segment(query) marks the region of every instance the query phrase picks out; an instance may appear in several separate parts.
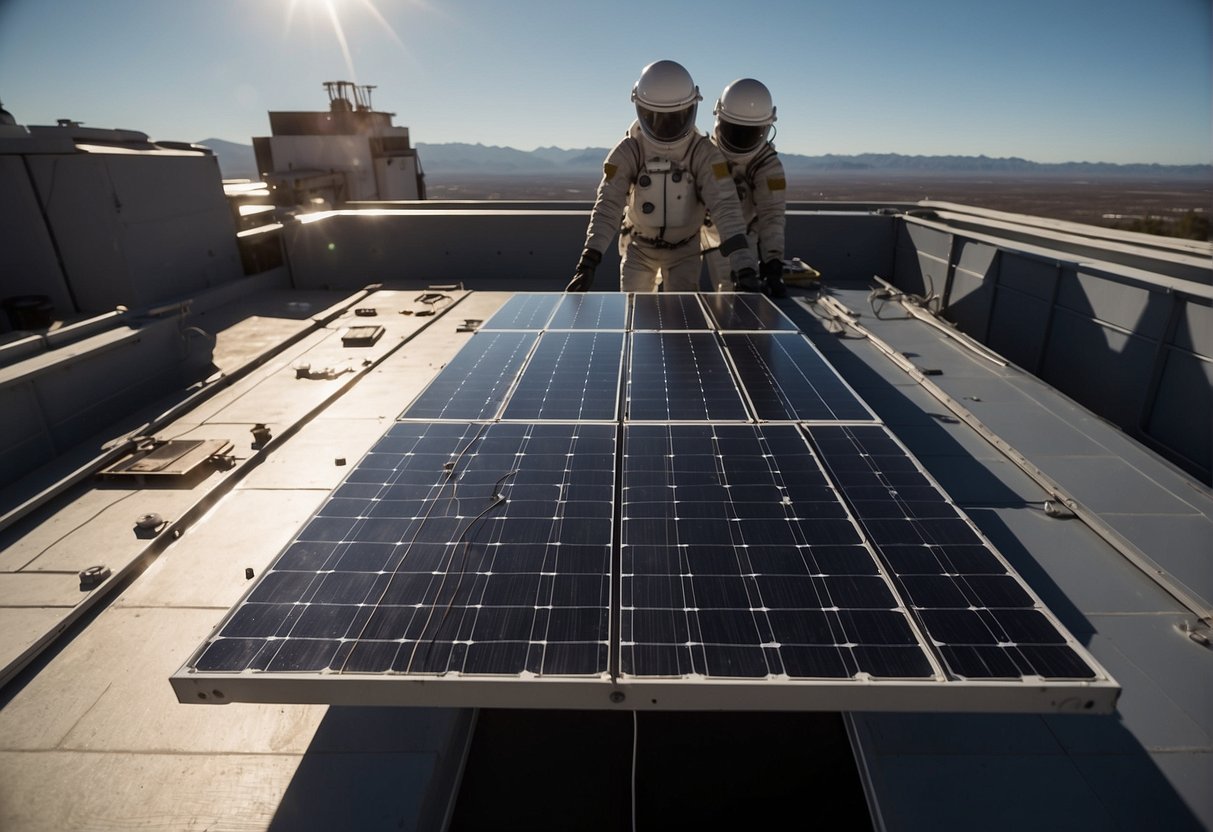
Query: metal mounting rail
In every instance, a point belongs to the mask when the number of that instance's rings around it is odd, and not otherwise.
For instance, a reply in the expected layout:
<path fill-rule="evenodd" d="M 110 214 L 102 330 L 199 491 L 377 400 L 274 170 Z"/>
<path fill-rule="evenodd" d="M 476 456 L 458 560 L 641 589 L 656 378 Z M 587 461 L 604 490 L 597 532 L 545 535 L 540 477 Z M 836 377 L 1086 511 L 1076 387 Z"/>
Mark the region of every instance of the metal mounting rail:
<path fill-rule="evenodd" d="M 146 437 L 247 375 L 286 349 L 327 324 L 377 290 L 378 285 L 371 285 L 355 293 L 312 319 L 312 325 L 285 339 L 257 357 L 229 373 L 221 373 L 197 385 L 181 400 L 145 424 L 107 442 L 99 454 L 32 496 L 0 514 L 0 532 L 21 518 L 117 461 L 134 449 L 141 438 Z"/>
<path fill-rule="evenodd" d="M 1203 622 L 1213 621 L 1213 611 L 1206 602 L 1107 523 L 1101 517 L 1063 489 L 1061 485 L 1040 469 L 1009 443 L 996 434 L 974 414 L 927 377 L 907 358 L 860 323 L 857 316 L 835 298 L 821 295 L 815 302 L 828 313 L 828 319 L 851 329 L 860 334 L 956 416 L 968 425 L 1045 490 L 1056 503 L 1064 507 L 1127 560 Z M 815 301 L 798 299 L 806 307 Z"/>

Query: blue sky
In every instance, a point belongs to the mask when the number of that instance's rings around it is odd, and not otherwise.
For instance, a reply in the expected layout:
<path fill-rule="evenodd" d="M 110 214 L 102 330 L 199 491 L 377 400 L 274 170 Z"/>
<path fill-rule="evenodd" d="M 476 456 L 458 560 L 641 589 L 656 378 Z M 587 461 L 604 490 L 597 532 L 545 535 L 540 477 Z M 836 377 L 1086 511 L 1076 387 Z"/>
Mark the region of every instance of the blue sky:
<path fill-rule="evenodd" d="M 268 132 L 267 110 L 320 110 L 328 103 L 321 82 L 340 78 L 375 85 L 374 104 L 411 129 L 414 143 L 475 142 L 520 148 L 610 146 L 633 118 L 629 91 L 643 65 L 665 57 L 685 64 L 703 91 L 698 126 L 710 129 L 712 105 L 725 84 L 741 76 L 757 77 L 771 88 L 779 111 L 777 146 L 785 152 L 808 154 L 876 152 L 1016 156 L 1042 162 L 1075 161 L 1197 163 L 1213 162 L 1213 5 L 1207 0 L 922 0 L 792 0 L 788 2 L 581 2 L 549 0 L 0 0 L 0 99 L 22 124 L 47 124 L 68 117 L 92 126 L 140 129 L 155 138 L 193 141 L 214 137 L 245 143 Z M 334 28 L 334 15 L 345 38 L 344 50 Z"/>

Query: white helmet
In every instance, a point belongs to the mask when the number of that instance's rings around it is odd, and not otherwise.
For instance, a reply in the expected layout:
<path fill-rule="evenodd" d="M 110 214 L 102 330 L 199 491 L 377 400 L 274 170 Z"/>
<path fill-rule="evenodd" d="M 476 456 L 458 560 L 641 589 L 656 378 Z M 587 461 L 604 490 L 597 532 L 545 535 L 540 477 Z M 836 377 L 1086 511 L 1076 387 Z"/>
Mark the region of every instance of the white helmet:
<path fill-rule="evenodd" d="M 690 75 L 683 66 L 673 61 L 662 60 L 650 64 L 644 68 L 632 91 L 631 98 L 635 103 L 639 122 L 642 130 L 650 139 L 660 143 L 673 143 L 689 135 L 694 128 L 697 104 L 702 98 Z"/>
<path fill-rule="evenodd" d="M 716 119 L 714 131 L 717 143 L 722 149 L 735 154 L 746 154 L 757 150 L 767 139 L 771 125 L 776 121 L 776 111 L 769 91 L 765 85 L 755 79 L 743 78 L 731 83 L 724 89 L 714 108 Z"/>

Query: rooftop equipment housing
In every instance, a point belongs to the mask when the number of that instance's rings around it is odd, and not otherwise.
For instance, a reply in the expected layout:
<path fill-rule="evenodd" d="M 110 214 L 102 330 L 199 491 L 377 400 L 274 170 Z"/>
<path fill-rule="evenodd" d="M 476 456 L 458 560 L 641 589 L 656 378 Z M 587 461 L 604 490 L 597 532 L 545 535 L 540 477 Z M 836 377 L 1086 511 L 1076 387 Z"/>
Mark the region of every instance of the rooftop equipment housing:
<path fill-rule="evenodd" d="M 408 128 L 392 125 L 393 113 L 373 110 L 371 100 L 372 85 L 358 85 L 348 81 L 324 81 L 329 100 L 329 110 L 269 112 L 271 136 L 252 138 L 259 173 L 274 193 L 275 204 L 331 207 L 355 200 L 413 200 L 425 198 L 425 182 L 417 152 L 410 144 Z"/>

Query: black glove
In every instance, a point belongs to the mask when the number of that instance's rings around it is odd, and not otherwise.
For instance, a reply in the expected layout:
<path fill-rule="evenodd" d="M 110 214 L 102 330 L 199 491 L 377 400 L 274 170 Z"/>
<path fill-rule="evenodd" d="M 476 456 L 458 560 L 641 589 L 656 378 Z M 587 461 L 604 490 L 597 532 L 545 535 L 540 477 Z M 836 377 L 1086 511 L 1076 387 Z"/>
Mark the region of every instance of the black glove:
<path fill-rule="evenodd" d="M 767 293 L 773 298 L 784 298 L 787 294 L 785 285 L 782 280 L 783 266 L 782 260 L 775 258 L 761 264 L 760 271 Z"/>
<path fill-rule="evenodd" d="M 763 291 L 764 285 L 758 274 L 753 268 L 746 267 L 739 270 L 732 272 L 731 277 L 733 285 L 735 291 L 746 292 L 759 292 Z"/>
<path fill-rule="evenodd" d="M 589 290 L 592 286 L 595 269 L 601 260 L 601 253 L 587 248 L 582 253 L 574 275 L 572 279 L 565 288 L 565 292 L 584 292 Z"/>

